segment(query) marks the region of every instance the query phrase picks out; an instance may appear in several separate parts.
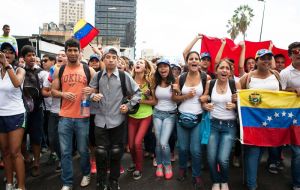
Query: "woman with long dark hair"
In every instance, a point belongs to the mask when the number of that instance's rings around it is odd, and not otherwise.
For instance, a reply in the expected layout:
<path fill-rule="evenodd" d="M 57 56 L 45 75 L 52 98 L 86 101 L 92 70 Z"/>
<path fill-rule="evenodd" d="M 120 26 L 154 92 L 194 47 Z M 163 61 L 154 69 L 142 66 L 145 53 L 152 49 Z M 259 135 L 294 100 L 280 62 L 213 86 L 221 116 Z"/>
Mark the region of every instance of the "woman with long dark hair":
<path fill-rule="evenodd" d="M 155 129 L 156 143 L 156 159 L 157 163 L 156 176 L 159 177 L 165 177 L 165 179 L 171 179 L 173 175 L 172 167 L 171 162 L 171 153 L 169 145 L 169 139 L 172 133 L 173 129 L 175 125 L 177 109 L 177 105 L 172 99 L 172 85 L 175 81 L 174 77 L 172 73 L 169 61 L 166 59 L 160 59 L 157 63 L 157 68 L 154 76 L 155 80 L 155 88 L 154 97 L 157 103 L 154 107 L 153 120 L 153 124 Z"/>

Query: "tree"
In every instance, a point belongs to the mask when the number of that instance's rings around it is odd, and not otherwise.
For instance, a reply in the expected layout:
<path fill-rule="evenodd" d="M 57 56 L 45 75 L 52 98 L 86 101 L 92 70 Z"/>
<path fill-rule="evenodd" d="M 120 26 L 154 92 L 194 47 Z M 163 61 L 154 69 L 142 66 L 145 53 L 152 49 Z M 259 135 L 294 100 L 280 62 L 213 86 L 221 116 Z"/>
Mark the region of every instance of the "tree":
<path fill-rule="evenodd" d="M 246 33 L 247 29 L 251 22 L 253 17 L 254 17 L 253 11 L 252 7 L 251 9 L 248 5 L 241 5 L 241 6 L 237 8 L 234 12 L 234 14 L 230 20 L 228 20 L 228 25 L 226 26 L 230 29 L 226 32 L 230 34 L 231 38 L 234 40 L 232 37 L 235 37 L 241 32 L 245 41 Z"/>
<path fill-rule="evenodd" d="M 226 27 L 229 28 L 227 32 L 230 36 L 232 40 L 235 40 L 239 33 L 239 32 L 236 21 L 232 18 L 230 19 L 232 20 L 228 20 L 228 25 L 227 23 Z"/>

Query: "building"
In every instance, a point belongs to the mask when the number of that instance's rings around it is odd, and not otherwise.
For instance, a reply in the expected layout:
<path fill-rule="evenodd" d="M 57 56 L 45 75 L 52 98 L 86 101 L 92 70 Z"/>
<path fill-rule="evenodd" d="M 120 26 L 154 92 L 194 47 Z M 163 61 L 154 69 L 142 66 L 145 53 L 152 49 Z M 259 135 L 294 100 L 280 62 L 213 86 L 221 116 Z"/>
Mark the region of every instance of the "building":
<path fill-rule="evenodd" d="M 112 38 L 118 37 L 120 40 L 120 47 L 135 47 L 136 25 L 136 0 L 95 0 L 95 27 L 101 30 L 100 36 L 102 37 L 102 43 L 105 47 L 105 45 L 111 45 L 109 42 L 111 37 Z"/>
<path fill-rule="evenodd" d="M 66 25 L 62 24 L 60 24 L 58 25 L 52 22 L 48 23 L 43 23 L 43 27 L 41 28 L 39 28 L 39 34 L 40 36 L 50 40 L 56 41 L 64 44 L 65 41 L 73 36 L 73 24 Z"/>
<path fill-rule="evenodd" d="M 70 24 L 74 25 L 78 22 L 77 21 L 85 17 L 85 0 L 59 0 L 59 24 L 69 25 Z"/>

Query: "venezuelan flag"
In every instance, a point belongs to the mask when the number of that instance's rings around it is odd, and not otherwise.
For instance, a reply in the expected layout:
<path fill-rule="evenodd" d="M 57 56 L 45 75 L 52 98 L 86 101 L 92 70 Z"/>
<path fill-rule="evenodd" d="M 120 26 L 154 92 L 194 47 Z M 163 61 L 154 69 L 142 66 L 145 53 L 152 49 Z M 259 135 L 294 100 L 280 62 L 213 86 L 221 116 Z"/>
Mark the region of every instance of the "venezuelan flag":
<path fill-rule="evenodd" d="M 239 90 L 238 95 L 238 110 L 240 119 L 241 139 L 243 144 L 262 146 L 278 146 L 288 144 L 300 145 L 300 97 L 297 97 L 295 93 L 287 92 L 249 89 L 247 90 Z"/>
<path fill-rule="evenodd" d="M 76 24 L 73 31 L 74 33 L 74 37 L 80 41 L 81 48 L 83 48 L 87 46 L 94 38 L 96 36 L 99 34 L 99 31 L 94 27 L 90 24 L 85 21 L 86 20 L 80 19 Z"/>

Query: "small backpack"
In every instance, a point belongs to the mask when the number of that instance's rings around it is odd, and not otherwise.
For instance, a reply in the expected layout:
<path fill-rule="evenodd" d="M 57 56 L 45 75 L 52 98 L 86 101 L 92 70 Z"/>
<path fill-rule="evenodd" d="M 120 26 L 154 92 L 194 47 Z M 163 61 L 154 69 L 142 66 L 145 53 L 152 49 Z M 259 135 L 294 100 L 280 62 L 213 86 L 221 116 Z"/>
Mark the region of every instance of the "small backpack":
<path fill-rule="evenodd" d="M 122 103 L 125 104 L 129 102 L 130 101 L 128 97 L 129 95 L 127 93 L 126 80 L 126 76 L 124 71 L 120 71 L 119 69 L 119 74 L 121 85 L 123 97 Z M 138 102 L 137 104 L 130 109 L 129 109 L 127 113 L 130 114 L 135 114 L 138 110 L 140 105 L 139 104 Z M 102 70 L 98 72 L 97 73 L 97 88 L 99 87 L 99 83 L 103 73 L 103 70 Z"/>
<path fill-rule="evenodd" d="M 40 83 L 38 75 L 42 70 L 41 68 L 29 69 L 25 68 L 26 74 L 25 72 L 25 77 L 23 85 L 23 99 L 24 105 L 27 111 L 27 112 L 31 112 L 39 108 L 43 101 L 43 96 L 42 96 Z"/>
<path fill-rule="evenodd" d="M 89 67 L 87 64 L 82 64 L 83 66 L 84 72 L 86 76 L 87 80 L 87 87 L 89 84 L 91 79 L 91 75 Z M 59 79 L 60 87 L 62 88 L 61 78 L 62 78 L 64 70 L 65 70 L 66 65 L 62 65 L 59 69 L 58 77 Z"/>

